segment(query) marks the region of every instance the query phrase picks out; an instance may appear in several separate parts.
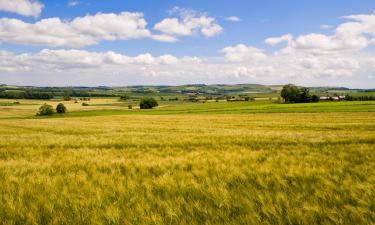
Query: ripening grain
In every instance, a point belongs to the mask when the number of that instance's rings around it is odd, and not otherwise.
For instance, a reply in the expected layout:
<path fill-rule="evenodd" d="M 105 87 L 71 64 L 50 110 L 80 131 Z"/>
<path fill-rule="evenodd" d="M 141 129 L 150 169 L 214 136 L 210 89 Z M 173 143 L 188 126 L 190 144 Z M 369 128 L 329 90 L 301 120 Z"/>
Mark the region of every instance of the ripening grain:
<path fill-rule="evenodd" d="M 375 112 L 337 112 L 333 113 L 279 113 L 215 115 L 211 114 L 159 115 L 126 115 L 33 119 L 0 119 L 0 222 L 6 224 L 232 224 L 370 224 L 375 222 Z"/>

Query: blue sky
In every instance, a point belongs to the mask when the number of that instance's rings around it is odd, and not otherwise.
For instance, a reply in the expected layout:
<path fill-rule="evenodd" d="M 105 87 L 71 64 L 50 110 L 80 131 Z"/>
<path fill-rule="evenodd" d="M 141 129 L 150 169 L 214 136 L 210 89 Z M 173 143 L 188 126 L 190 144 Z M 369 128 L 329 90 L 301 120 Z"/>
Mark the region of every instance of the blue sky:
<path fill-rule="evenodd" d="M 299 1 L 295 0 L 229 1 L 176 1 L 74 0 L 17 0 L 17 3 L 9 4 L 9 0 L 0 0 L 0 17 L 3 21 L 0 25 L 0 49 L 3 53 L 0 69 L 0 83 L 40 85 L 107 85 L 209 83 L 261 83 L 272 84 L 292 82 L 304 85 L 340 85 L 352 87 L 374 87 L 375 56 L 373 62 L 364 60 L 372 59 L 374 52 L 374 19 L 375 1 L 362 0 Z M 72 22 L 78 18 L 86 19 L 89 14 L 91 23 L 89 32 L 81 23 L 80 27 Z M 136 20 L 139 25 L 144 21 L 148 24 L 129 32 L 120 30 Z M 119 16 L 125 12 L 142 14 L 137 19 Z M 353 21 L 361 30 L 354 34 L 347 28 Z M 37 25 L 40 21 L 58 18 L 56 25 L 47 24 Z M 269 38 L 290 35 L 282 40 L 277 39 L 275 44 L 265 41 Z M 118 32 L 108 28 L 115 23 L 120 27 Z M 102 17 L 98 14 L 115 15 L 109 23 L 107 16 Z M 345 30 L 339 32 L 337 28 L 344 24 Z M 163 35 L 163 41 L 158 40 L 155 35 Z M 88 60 L 74 62 L 75 57 Z M 236 17 L 239 21 L 228 20 L 228 17 Z M 197 59 L 197 64 L 192 65 L 192 58 Z M 117 60 L 113 60 L 113 55 L 107 52 L 114 52 Z M 356 16 L 352 18 L 344 17 L 350 15 Z M 60 31 L 67 34 L 59 36 Z M 358 15 L 367 15 L 365 19 Z M 164 26 L 156 27 L 163 22 Z M 289 66 L 281 66 L 284 62 Z M 91 65 L 95 61 L 98 65 Z M 68 56 L 73 58 L 70 62 Z"/>

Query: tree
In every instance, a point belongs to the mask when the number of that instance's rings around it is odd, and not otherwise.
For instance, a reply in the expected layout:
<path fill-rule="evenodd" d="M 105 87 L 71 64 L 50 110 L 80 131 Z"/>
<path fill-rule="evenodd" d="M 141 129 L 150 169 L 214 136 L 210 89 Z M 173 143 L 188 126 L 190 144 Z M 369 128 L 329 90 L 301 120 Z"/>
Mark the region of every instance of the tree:
<path fill-rule="evenodd" d="M 315 95 L 312 95 L 311 98 L 311 102 L 319 102 L 320 99 L 319 96 Z"/>
<path fill-rule="evenodd" d="M 56 108 L 56 112 L 62 114 L 62 113 L 66 113 L 66 108 L 64 104 L 63 103 L 59 103 Z"/>
<path fill-rule="evenodd" d="M 140 105 L 140 109 L 152 109 L 154 107 L 158 106 L 158 105 L 157 101 L 153 98 L 143 98 L 142 100 L 141 98 Z"/>
<path fill-rule="evenodd" d="M 47 104 L 42 105 L 39 109 L 39 110 L 37 114 L 37 116 L 41 116 L 52 115 L 54 111 L 52 106 Z"/>
<path fill-rule="evenodd" d="M 309 89 L 307 88 L 301 88 L 300 90 L 299 99 L 298 97 L 297 102 L 304 103 L 312 102 L 311 101 L 311 96 L 309 92 Z"/>
<path fill-rule="evenodd" d="M 287 103 L 294 103 L 298 102 L 300 94 L 300 90 L 297 86 L 290 84 L 283 86 L 283 88 L 281 92 L 281 96 L 285 101 Z"/>

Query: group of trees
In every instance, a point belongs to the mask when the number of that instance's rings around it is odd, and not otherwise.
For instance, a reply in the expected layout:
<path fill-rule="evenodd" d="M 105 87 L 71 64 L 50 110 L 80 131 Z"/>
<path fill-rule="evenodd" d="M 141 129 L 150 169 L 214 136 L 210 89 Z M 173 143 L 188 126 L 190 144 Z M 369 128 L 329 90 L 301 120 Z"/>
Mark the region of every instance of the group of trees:
<path fill-rule="evenodd" d="M 52 115 L 54 112 L 53 106 L 46 104 L 45 104 L 41 106 L 38 111 L 37 116 L 45 116 Z M 60 103 L 59 103 L 55 109 L 57 113 L 61 114 L 66 113 L 67 110 L 64 104 Z"/>
<path fill-rule="evenodd" d="M 345 97 L 345 100 L 350 101 L 368 101 L 375 100 L 375 96 L 355 96 L 347 94 Z"/>
<path fill-rule="evenodd" d="M 281 96 L 287 104 L 288 103 L 300 103 L 317 102 L 319 101 L 319 97 L 316 95 L 311 95 L 308 88 L 302 87 L 300 88 L 294 85 L 290 84 L 283 86 L 283 88 L 281 92 Z"/>
<path fill-rule="evenodd" d="M 141 98 L 140 105 L 140 109 L 151 109 L 157 106 L 158 106 L 158 102 L 153 98 L 143 98 L 142 100 Z"/>

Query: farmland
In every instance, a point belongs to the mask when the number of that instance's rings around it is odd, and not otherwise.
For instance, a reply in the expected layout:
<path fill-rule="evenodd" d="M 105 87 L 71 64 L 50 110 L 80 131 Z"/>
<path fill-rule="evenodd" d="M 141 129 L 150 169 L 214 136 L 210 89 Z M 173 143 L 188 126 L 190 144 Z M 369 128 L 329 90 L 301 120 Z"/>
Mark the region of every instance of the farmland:
<path fill-rule="evenodd" d="M 2 98 L 0 108 L 0 220 L 4 224 L 320 224 L 370 224 L 375 222 L 375 133 L 375 102 L 329 102 L 302 104 L 278 104 L 267 101 L 244 102 L 162 103 L 159 108 L 151 110 L 127 109 L 126 105 L 113 98 L 93 98 L 87 107 L 73 101 L 64 102 L 69 111 L 65 116 L 35 117 L 35 111 L 45 100 L 19 100 L 19 104 L 13 104 L 13 100 Z M 59 101 L 47 101 L 55 106 Z"/>

